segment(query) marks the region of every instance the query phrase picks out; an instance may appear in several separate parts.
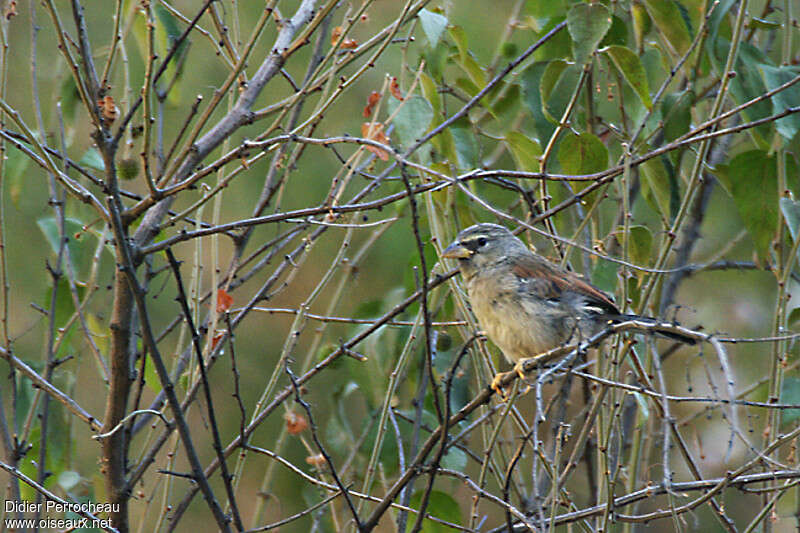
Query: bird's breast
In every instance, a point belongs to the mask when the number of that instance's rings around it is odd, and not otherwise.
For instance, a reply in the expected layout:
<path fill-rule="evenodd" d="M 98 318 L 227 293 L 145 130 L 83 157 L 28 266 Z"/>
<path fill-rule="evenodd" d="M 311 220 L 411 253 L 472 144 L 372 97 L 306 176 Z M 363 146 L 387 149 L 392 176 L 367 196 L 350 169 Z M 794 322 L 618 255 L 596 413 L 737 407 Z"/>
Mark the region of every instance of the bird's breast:
<path fill-rule="evenodd" d="M 489 271 L 486 276 L 474 276 L 466 283 L 473 311 L 485 333 L 501 350 L 509 361 L 514 363 L 522 359 L 531 357 L 561 345 L 570 338 L 569 331 L 574 328 L 575 321 L 565 313 L 563 308 L 534 295 L 521 290 L 519 282 L 514 276 L 503 276 Z"/>

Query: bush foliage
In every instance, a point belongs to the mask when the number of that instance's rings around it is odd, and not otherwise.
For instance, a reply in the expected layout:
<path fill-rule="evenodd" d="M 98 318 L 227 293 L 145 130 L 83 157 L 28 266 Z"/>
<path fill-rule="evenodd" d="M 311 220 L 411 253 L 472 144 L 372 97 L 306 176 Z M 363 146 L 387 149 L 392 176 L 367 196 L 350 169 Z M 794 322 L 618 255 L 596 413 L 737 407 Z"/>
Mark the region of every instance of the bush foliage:
<path fill-rule="evenodd" d="M 731 0 L 326 1 L 143 0 L 44 2 L 3 0 L 0 80 L 2 209 L 0 225 L 1 336 L 0 435 L 7 501 L 33 503 L 5 509 L 4 520 L 33 519 L 32 529 L 50 529 L 42 519 L 108 519 L 95 525 L 110 531 L 267 531 L 474 531 L 793 530 L 800 519 L 797 446 L 800 401 L 793 293 L 797 276 L 799 204 L 800 46 L 795 2 Z M 619 329 L 563 351 L 548 364 L 533 364 L 526 382 L 511 376 L 507 402 L 486 386 L 508 364 L 476 324 L 454 264 L 439 255 L 461 228 L 487 221 L 504 224 L 549 258 L 609 292 L 626 312 L 656 316 L 702 341 L 691 347 Z M 35 505 L 46 502 L 109 504 L 55 513 Z"/>

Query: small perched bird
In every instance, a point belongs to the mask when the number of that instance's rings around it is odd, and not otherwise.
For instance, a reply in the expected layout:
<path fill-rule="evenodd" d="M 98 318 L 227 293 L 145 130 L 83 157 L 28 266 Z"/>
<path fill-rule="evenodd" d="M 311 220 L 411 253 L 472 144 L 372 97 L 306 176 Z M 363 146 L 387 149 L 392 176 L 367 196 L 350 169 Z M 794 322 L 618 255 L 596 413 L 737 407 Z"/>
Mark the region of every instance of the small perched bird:
<path fill-rule="evenodd" d="M 622 314 L 609 296 L 572 273 L 565 271 L 532 251 L 506 228 L 497 224 L 481 223 L 462 230 L 443 253 L 443 257 L 457 259 L 473 311 L 484 331 L 515 367 L 516 372 L 523 376 L 521 361 L 568 343 L 593 336 L 611 324 L 632 320 L 653 324 L 659 322 L 653 318 Z M 695 344 L 695 339 L 677 333 L 664 331 L 660 334 L 688 344 Z M 492 383 L 492 388 L 502 395 L 499 384 L 505 374 L 497 374 Z"/>

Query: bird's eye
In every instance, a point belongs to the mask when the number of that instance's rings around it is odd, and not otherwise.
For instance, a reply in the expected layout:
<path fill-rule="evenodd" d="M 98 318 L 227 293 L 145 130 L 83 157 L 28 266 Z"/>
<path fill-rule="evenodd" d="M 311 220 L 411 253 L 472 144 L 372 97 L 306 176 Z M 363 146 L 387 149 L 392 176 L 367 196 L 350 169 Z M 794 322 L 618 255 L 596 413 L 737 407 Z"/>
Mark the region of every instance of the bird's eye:
<path fill-rule="evenodd" d="M 477 241 L 479 247 L 482 247 L 486 245 L 487 243 L 487 239 L 484 237 L 480 237 Z"/>

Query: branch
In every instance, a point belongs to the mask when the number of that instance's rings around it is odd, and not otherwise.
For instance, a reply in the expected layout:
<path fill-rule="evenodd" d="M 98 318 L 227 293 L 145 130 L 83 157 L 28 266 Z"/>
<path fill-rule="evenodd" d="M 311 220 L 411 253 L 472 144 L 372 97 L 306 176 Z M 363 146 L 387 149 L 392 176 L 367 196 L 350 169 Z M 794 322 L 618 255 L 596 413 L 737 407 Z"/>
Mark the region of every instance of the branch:
<path fill-rule="evenodd" d="M 64 405 L 66 408 L 80 419 L 87 423 L 92 431 L 101 431 L 101 425 L 95 417 L 90 414 L 81 407 L 69 396 L 61 391 L 50 383 L 24 362 L 2 347 L 0 347 L 0 356 L 7 360 L 10 365 L 21 372 L 33 382 L 34 387 L 41 389 L 57 401 Z"/>

